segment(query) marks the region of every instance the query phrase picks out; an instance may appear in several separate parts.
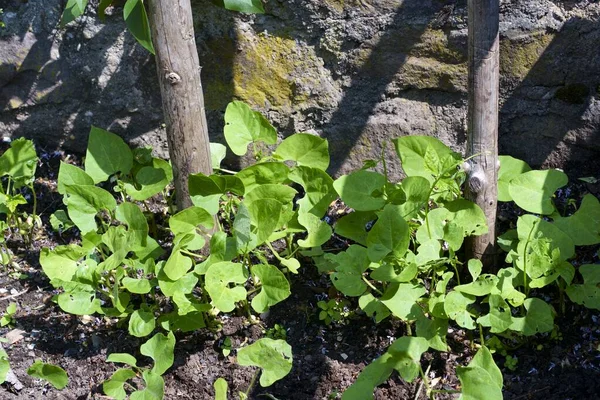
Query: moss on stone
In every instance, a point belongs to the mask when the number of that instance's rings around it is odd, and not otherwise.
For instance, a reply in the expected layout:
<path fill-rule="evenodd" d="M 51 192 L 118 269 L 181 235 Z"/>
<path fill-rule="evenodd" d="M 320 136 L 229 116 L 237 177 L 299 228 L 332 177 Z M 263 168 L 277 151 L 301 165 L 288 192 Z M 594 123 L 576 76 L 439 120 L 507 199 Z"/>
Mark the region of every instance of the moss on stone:
<path fill-rule="evenodd" d="M 410 50 L 409 54 L 418 57 L 423 57 L 434 58 L 444 62 L 457 64 L 467 62 L 466 53 L 452 47 L 449 43 L 448 38 L 445 32 L 441 30 L 427 29 L 420 37 L 420 39 L 416 45 Z"/>
<path fill-rule="evenodd" d="M 398 75 L 399 81 L 402 86 L 417 89 L 439 89 L 452 92 L 463 91 L 467 91 L 468 68 L 466 63 L 456 64 L 445 63 L 435 59 L 425 58 L 409 57 L 406 62 L 402 67 Z"/>
<path fill-rule="evenodd" d="M 536 63 L 540 57 L 554 38 L 554 34 L 543 32 L 537 32 L 530 36 L 527 42 L 504 40 L 500 42 L 500 69 L 502 74 L 507 75 L 521 79 L 525 77 Z"/>

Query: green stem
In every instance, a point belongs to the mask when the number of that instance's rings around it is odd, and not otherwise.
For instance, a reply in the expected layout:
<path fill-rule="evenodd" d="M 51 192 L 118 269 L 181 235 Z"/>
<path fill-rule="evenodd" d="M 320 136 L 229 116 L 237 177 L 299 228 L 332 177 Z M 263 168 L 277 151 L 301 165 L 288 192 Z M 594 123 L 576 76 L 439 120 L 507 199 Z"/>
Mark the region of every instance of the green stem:
<path fill-rule="evenodd" d="M 237 174 L 237 172 L 230 170 L 222 168 L 215 168 L 219 171 L 229 174 L 233 175 Z"/>
<path fill-rule="evenodd" d="M 481 324 L 478 324 L 479 328 L 480 340 L 482 346 L 485 346 L 485 341 L 483 332 L 483 328 Z"/>
<path fill-rule="evenodd" d="M 524 250 L 523 261 L 523 282 L 526 296 L 528 297 L 529 295 L 529 288 L 527 282 L 527 252 L 531 239 L 531 237 L 535 228 L 535 223 L 534 223 L 528 235 L 528 236 Z"/>
<path fill-rule="evenodd" d="M 255 373 L 252 378 L 248 388 L 245 393 L 246 397 L 248 398 L 250 394 L 250 393 L 255 385 L 260 372 L 260 368 L 259 370 L 258 367 Z"/>
<path fill-rule="evenodd" d="M 365 276 L 363 274 L 362 278 L 365 283 L 373 290 L 380 295 L 383 295 L 383 293 L 374 286 L 371 282 L 367 280 Z"/>
<path fill-rule="evenodd" d="M 32 192 L 33 196 L 33 209 L 32 213 L 34 217 L 34 219 L 37 215 L 37 198 L 35 189 L 33 183 L 29 186 L 29 187 Z"/>
<path fill-rule="evenodd" d="M 430 396 L 431 392 L 431 388 L 427 377 L 427 373 L 429 372 L 431 366 L 431 362 L 427 368 L 427 372 L 424 372 L 420 364 L 421 363 L 418 363 L 419 371 L 422 381 L 425 386 L 427 395 Z"/>

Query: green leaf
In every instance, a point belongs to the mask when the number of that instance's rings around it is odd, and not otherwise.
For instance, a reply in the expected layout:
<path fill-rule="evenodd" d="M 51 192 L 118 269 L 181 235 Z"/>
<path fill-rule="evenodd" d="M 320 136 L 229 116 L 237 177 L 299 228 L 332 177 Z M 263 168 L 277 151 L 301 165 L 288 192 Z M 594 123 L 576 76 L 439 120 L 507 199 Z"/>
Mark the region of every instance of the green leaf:
<path fill-rule="evenodd" d="M 517 223 L 517 230 L 519 241 L 520 254 L 529 240 L 536 238 L 545 238 L 550 240 L 550 250 L 557 248 L 560 250 L 560 256 L 562 260 L 566 260 L 572 257 L 575 253 L 575 248 L 573 242 L 570 237 L 566 234 L 554 224 L 533 215 L 523 215 L 518 218 Z M 522 270 L 522 256 L 518 261 L 521 265 Z"/>
<path fill-rule="evenodd" d="M 338 197 L 333 187 L 333 179 L 324 171 L 320 169 L 300 166 L 296 168 L 289 174 L 289 178 L 293 181 L 299 184 L 304 188 L 305 194 L 301 199 L 297 201 L 299 208 L 299 213 L 310 213 L 318 217 L 322 216 L 328 211 L 330 204 Z"/>
<path fill-rule="evenodd" d="M 167 336 L 160 333 L 155 334 L 150 340 L 141 345 L 140 350 L 141 354 L 151 357 L 154 361 L 154 365 L 150 372 L 159 375 L 161 375 L 173 365 L 174 357 L 175 338 L 173 332 L 169 332 Z"/>
<path fill-rule="evenodd" d="M 448 319 L 436 318 L 430 319 L 424 316 L 416 321 L 416 332 L 418 337 L 421 337 L 427 340 L 430 347 L 436 350 L 444 352 L 448 351 L 448 347 L 446 337 L 448 330 Z"/>
<path fill-rule="evenodd" d="M 496 365 L 489 350 L 484 346 L 482 346 L 467 367 L 457 367 L 457 374 L 462 386 L 462 392 L 460 400 L 479 400 L 483 399 L 490 400 L 503 400 L 502 392 L 503 382 L 503 378 L 500 370 Z"/>
<path fill-rule="evenodd" d="M 73 21 L 78 17 L 83 14 L 87 5 L 88 0 L 68 0 L 64 11 L 63 12 L 60 24 L 61 28 L 67 24 Z"/>
<path fill-rule="evenodd" d="M 173 175 L 171 165 L 166 161 L 156 158 L 152 158 L 152 165 L 143 166 L 135 174 L 135 181 L 133 182 L 124 181 L 123 186 L 126 193 L 129 196 L 134 200 L 143 201 L 155 195 L 160 192 L 170 183 L 173 178 Z"/>
<path fill-rule="evenodd" d="M 484 296 L 490 294 L 496 286 L 498 282 L 498 277 L 494 275 L 490 274 L 485 274 L 478 277 L 478 279 L 471 283 L 455 286 L 453 290 L 463 293 L 475 296 Z"/>
<path fill-rule="evenodd" d="M 94 181 L 85 171 L 80 168 L 70 164 L 61 161 L 60 164 L 58 177 L 57 184 L 57 189 L 60 194 L 65 195 L 66 193 L 66 186 L 73 185 L 87 185 L 94 186 Z"/>
<path fill-rule="evenodd" d="M 247 13 L 260 13 L 260 14 L 264 13 L 264 8 L 263 8 L 261 0 L 223 0 L 224 7 L 229 10 Z"/>
<path fill-rule="evenodd" d="M 475 329 L 475 324 L 467 309 L 469 305 L 475 302 L 476 297 L 472 295 L 466 294 L 456 291 L 452 291 L 446 295 L 444 303 L 444 310 L 450 319 L 455 320 L 458 325 L 467 329 Z"/>
<path fill-rule="evenodd" d="M 275 199 L 266 198 L 257 200 L 247 203 L 245 199 L 244 204 L 247 208 L 251 218 L 253 225 L 257 227 L 256 236 L 256 246 L 264 243 L 277 228 L 278 226 L 280 216 L 282 213 L 282 203 Z"/>
<path fill-rule="evenodd" d="M 63 311 L 77 315 L 91 315 L 97 312 L 99 313 L 103 313 L 101 307 L 100 299 L 96 298 L 94 293 L 86 292 L 75 292 L 73 293 L 62 293 L 57 297 L 58 304 Z"/>
<path fill-rule="evenodd" d="M 243 286 L 236 286 L 230 288 L 230 283 L 241 284 L 245 283 L 248 277 L 245 269 L 242 264 L 229 262 L 219 262 L 210 266 L 205 277 L 205 283 L 206 289 L 211 297 L 213 305 L 223 312 L 232 312 L 235 308 L 235 303 L 240 301 L 245 300 L 247 292 Z"/>
<path fill-rule="evenodd" d="M 203 208 L 212 215 L 217 214 L 219 207 L 219 200 L 222 195 L 231 192 L 240 196 L 244 194 L 245 189 L 240 179 L 235 176 L 227 176 L 213 175 L 207 176 L 200 173 L 189 175 L 188 184 L 191 198 L 194 205 Z"/>
<path fill-rule="evenodd" d="M 124 19 L 129 31 L 144 48 L 148 50 L 151 54 L 155 54 L 155 51 L 152 42 L 150 27 L 146 11 L 144 7 L 143 0 L 127 0 L 123 10 Z"/>
<path fill-rule="evenodd" d="M 388 307 L 395 316 L 405 321 L 415 321 L 422 316 L 422 311 L 417 302 L 426 292 L 426 290 L 423 286 L 410 283 L 401 283 L 399 284 L 390 284 L 381 299 L 382 303 Z"/>
<path fill-rule="evenodd" d="M 307 229 L 308 235 L 305 239 L 298 240 L 298 245 L 305 248 L 316 247 L 326 243 L 331 238 L 332 230 L 329 225 L 318 217 L 312 214 L 302 214 L 298 216 L 298 222 Z"/>
<path fill-rule="evenodd" d="M 429 199 L 430 189 L 430 184 L 427 179 L 419 176 L 412 176 L 404 179 L 401 183 L 401 201 L 397 202 L 392 199 L 392 204 L 399 204 L 401 214 L 405 220 L 409 220 L 417 216 L 418 212 L 426 205 Z"/>
<path fill-rule="evenodd" d="M 155 326 L 155 320 L 153 312 L 146 308 L 141 308 L 143 309 L 136 310 L 130 315 L 128 330 L 130 335 L 137 337 L 144 337 L 150 334 L 154 330 Z"/>
<path fill-rule="evenodd" d="M 573 215 L 565 218 L 556 218 L 554 223 L 557 227 L 568 235 L 576 246 L 593 245 L 600 243 L 600 202 L 597 197 L 591 194 L 586 194 L 584 197 L 580 207 Z"/>
<path fill-rule="evenodd" d="M 329 276 L 335 287 L 341 292 L 347 296 L 361 296 L 367 289 L 367 285 L 363 279 L 363 273 L 368 269 L 370 262 L 367 255 L 367 249 L 358 245 L 351 245 L 346 251 L 333 255 L 328 254 L 326 257 L 330 261 L 336 264 L 335 272 Z"/>
<path fill-rule="evenodd" d="M 379 261 L 391 253 L 394 258 L 401 259 L 405 254 L 408 248 L 410 237 L 409 226 L 400 214 L 400 206 L 389 204 L 379 213 L 377 222 L 373 226 L 367 237 L 368 253 L 370 260 L 374 262 Z"/>
<path fill-rule="evenodd" d="M 118 220 L 126 224 L 131 238 L 129 243 L 133 252 L 146 246 L 147 243 L 148 231 L 149 230 L 147 221 L 143 213 L 137 205 L 129 202 L 124 202 L 116 207 L 115 215 Z"/>
<path fill-rule="evenodd" d="M 279 184 L 287 182 L 290 169 L 284 164 L 280 162 L 266 162 L 264 163 L 255 164 L 243 169 L 235 175 L 242 181 L 245 188 L 245 195 L 261 185 L 272 184 Z"/>
<path fill-rule="evenodd" d="M 531 336 L 538 333 L 549 332 L 554 329 L 554 320 L 553 315 L 554 313 L 552 307 L 543 300 L 536 298 L 527 298 L 524 302 L 524 306 L 527 311 L 526 317 L 514 318 L 513 316 L 513 322 L 509 329 L 519 332 L 526 336 Z"/>
<path fill-rule="evenodd" d="M 214 383 L 213 385 L 215 392 L 215 400 L 228 400 L 227 396 L 228 390 L 228 384 L 226 380 L 222 378 L 218 378 Z"/>
<path fill-rule="evenodd" d="M 259 280 L 260 286 L 260 292 L 253 298 L 251 303 L 252 307 L 256 312 L 261 313 L 265 312 L 272 306 L 288 298 L 291 293 L 289 282 L 283 273 L 277 268 L 271 265 L 257 264 L 252 267 L 251 270 L 252 274 Z"/>
<path fill-rule="evenodd" d="M 368 233 L 366 229 L 367 223 L 377 220 L 377 216 L 374 211 L 362 212 L 356 211 L 337 219 L 334 230 L 336 234 L 352 240 L 364 246 L 367 246 L 367 239 Z"/>
<path fill-rule="evenodd" d="M 318 169 L 324 171 L 329 167 L 329 157 L 328 144 L 327 140 L 311 134 L 303 133 L 298 133 L 285 138 L 273 154 L 273 158 L 286 161 L 295 161 L 298 166 L 303 166 Z"/>
<path fill-rule="evenodd" d="M 211 214 L 202 208 L 198 207 L 190 207 L 183 210 L 172 216 L 169 220 L 169 226 L 173 233 L 176 235 L 183 233 L 192 233 L 196 232 L 196 228 L 201 225 L 207 229 L 211 229 L 214 225 L 214 219 Z"/>
<path fill-rule="evenodd" d="M 135 279 L 137 278 L 124 277 L 121 283 L 129 292 L 137 294 L 145 294 L 150 292 L 152 288 L 151 280 L 145 279 Z"/>
<path fill-rule="evenodd" d="M 488 232 L 487 221 L 483 212 L 479 206 L 468 200 L 462 199 L 458 199 L 445 204 L 445 208 L 451 212 L 447 220 L 459 226 L 463 229 L 464 236 L 475 236 L 484 234 Z"/>
<path fill-rule="evenodd" d="M 477 259 L 470 259 L 468 262 L 468 269 L 470 273 L 473 280 L 475 282 L 481 273 L 483 268 L 483 265 L 481 261 Z"/>
<path fill-rule="evenodd" d="M 376 359 L 362 370 L 355 382 L 343 393 L 342 400 L 358 400 L 373 399 L 373 392 L 377 386 L 385 382 L 393 372 L 395 360 L 393 355 L 387 352 Z"/>
<path fill-rule="evenodd" d="M 411 135 L 398 138 L 393 140 L 396 151 L 400 158 L 402 163 L 402 168 L 407 176 L 422 176 L 432 183 L 435 181 L 433 175 L 439 175 L 427 167 L 425 156 L 429 153 L 429 160 L 434 153 L 439 161 L 439 165 L 436 169 L 444 171 L 459 163 L 461 159 L 461 157 L 436 138 L 427 136 L 413 136 Z"/>
<path fill-rule="evenodd" d="M 68 385 L 68 378 L 67 374 L 64 369 L 58 366 L 52 364 L 44 363 L 40 360 L 36 360 L 27 370 L 27 374 L 33 377 L 45 380 L 52 384 L 56 389 L 61 390 Z"/>
<path fill-rule="evenodd" d="M 112 353 L 107 357 L 106 362 L 108 362 L 123 363 L 134 367 L 137 365 L 137 361 L 134 356 L 131 355 L 127 353 Z"/>
<path fill-rule="evenodd" d="M 483 326 L 491 327 L 491 333 L 499 333 L 503 332 L 511 327 L 512 321 L 511 308 L 502 297 L 501 295 L 495 294 L 491 294 L 488 298 L 489 308 L 490 306 L 490 312 L 486 315 L 478 318 L 477 322 Z"/>
<path fill-rule="evenodd" d="M 11 142 L 10 148 L 4 152 L 0 158 L 0 176 L 9 175 L 14 182 L 16 189 L 24 184 L 32 181 L 34 177 L 37 165 L 38 158 L 32 141 L 24 138 L 20 138 Z"/>
<path fill-rule="evenodd" d="M 58 279 L 64 281 L 70 281 L 77 270 L 78 266 L 78 261 L 84 257 L 86 253 L 82 247 L 73 244 L 71 245 L 58 246 L 54 249 L 43 248 L 40 254 L 40 263 L 44 272 L 50 280 Z"/>
<path fill-rule="evenodd" d="M 374 297 L 371 293 L 366 293 L 359 298 L 359 307 L 364 311 L 367 316 L 374 318 L 376 323 L 379 323 L 389 316 L 391 313 L 389 309 L 378 299 Z"/>
<path fill-rule="evenodd" d="M 116 202 L 113 196 L 108 192 L 101 188 L 93 186 L 72 185 L 66 187 L 67 196 L 66 201 L 69 217 L 80 230 L 83 235 L 89 232 L 97 230 L 97 226 L 95 220 L 95 215 L 102 210 L 113 211 L 116 207 Z"/>
<path fill-rule="evenodd" d="M 292 365 L 292 347 L 283 340 L 275 340 L 268 338 L 263 338 L 248 346 L 242 348 L 238 350 L 237 360 L 239 365 L 246 366 L 256 366 L 262 369 L 260 380 L 261 387 L 266 387 L 283 378 L 291 371 Z"/>
<path fill-rule="evenodd" d="M 8 355 L 5 350 L 1 347 L 0 348 L 0 384 L 4 383 L 6 380 L 7 375 L 10 370 L 10 365 Z"/>
<path fill-rule="evenodd" d="M 568 176 L 561 171 L 557 170 L 535 170 L 523 173 L 519 175 L 511 180 L 508 187 L 510 196 L 518 206 L 529 212 L 544 215 L 550 215 L 556 210 L 552 201 L 552 197 L 555 191 L 568 183 Z"/>
<path fill-rule="evenodd" d="M 162 400 L 164 397 L 164 380 L 161 375 L 153 371 L 146 371 L 141 372 L 146 385 L 146 387 L 144 390 L 138 391 L 133 392 L 130 397 L 131 400 Z"/>
<path fill-rule="evenodd" d="M 421 357 L 424 352 L 428 350 L 429 344 L 425 338 L 419 337 L 404 336 L 395 340 L 389 348 L 388 347 L 387 353 L 392 354 L 394 358 L 394 367 L 400 374 L 402 378 L 408 382 L 412 382 L 417 376 L 419 372 L 419 366 Z"/>
<path fill-rule="evenodd" d="M 172 252 L 162 270 L 169 280 L 176 281 L 185 275 L 192 267 L 192 260 L 188 257 L 184 255 L 177 249 Z"/>
<path fill-rule="evenodd" d="M 507 202 L 514 201 L 509 192 L 509 184 L 511 180 L 523 173 L 531 170 L 528 164 L 521 160 L 508 156 L 499 156 L 500 168 L 498 172 L 498 201 Z"/>
<path fill-rule="evenodd" d="M 361 170 L 338 178 L 333 184 L 335 189 L 347 206 L 359 211 L 366 211 L 379 210 L 384 206 L 386 202 L 382 195 L 382 191 L 386 181 L 384 176 L 376 172 Z"/>
<path fill-rule="evenodd" d="M 58 210 L 54 213 L 50 215 L 50 223 L 53 230 L 58 232 L 61 231 L 66 231 L 74 226 L 73 222 L 69 219 L 67 214 L 65 210 Z"/>
<path fill-rule="evenodd" d="M 270 144 L 275 144 L 277 137 L 276 131 L 265 117 L 259 112 L 255 112 L 245 103 L 238 101 L 233 101 L 227 107 L 225 115 L 225 123 L 224 134 L 227 142 L 233 153 L 239 156 L 245 155 L 247 151 L 247 147 L 250 143 L 254 143 L 260 141 Z"/>
<path fill-rule="evenodd" d="M 583 305 L 588 308 L 593 309 L 600 310 L 600 266 L 596 264 L 597 265 L 583 265 L 578 268 L 584 280 L 583 284 L 570 285 L 566 290 L 567 294 L 572 301 L 578 304 Z"/>
<path fill-rule="evenodd" d="M 103 382 L 103 388 L 104 394 L 113 398 L 117 400 L 124 400 L 127 396 L 124 386 L 127 381 L 136 377 L 136 373 L 132 369 L 126 368 L 121 368 L 114 372 L 109 379 Z"/>
<path fill-rule="evenodd" d="M 105 181 L 112 175 L 118 172 L 122 174 L 126 174 L 131 170 L 133 163 L 133 157 L 128 145 L 119 136 L 99 128 L 92 126 L 89 137 L 85 161 L 85 172 L 97 183 Z"/>
<path fill-rule="evenodd" d="M 210 143 L 211 165 L 213 169 L 219 169 L 222 162 L 226 155 L 226 148 L 223 144 L 217 143 Z"/>

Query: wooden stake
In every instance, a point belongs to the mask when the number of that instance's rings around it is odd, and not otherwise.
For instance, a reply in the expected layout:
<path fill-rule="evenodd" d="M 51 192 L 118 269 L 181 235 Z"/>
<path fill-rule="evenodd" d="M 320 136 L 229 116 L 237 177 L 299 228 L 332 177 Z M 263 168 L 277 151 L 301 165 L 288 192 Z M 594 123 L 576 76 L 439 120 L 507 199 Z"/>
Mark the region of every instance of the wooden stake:
<path fill-rule="evenodd" d="M 467 156 L 476 156 L 469 161 L 466 196 L 480 206 L 485 213 L 489 229 L 488 233 L 481 236 L 469 238 L 466 244 L 467 256 L 481 259 L 485 268 L 492 268 L 495 262 L 495 227 L 497 204 L 498 140 L 499 61 L 499 0 L 468 0 L 469 49 L 469 94 L 468 119 Z"/>

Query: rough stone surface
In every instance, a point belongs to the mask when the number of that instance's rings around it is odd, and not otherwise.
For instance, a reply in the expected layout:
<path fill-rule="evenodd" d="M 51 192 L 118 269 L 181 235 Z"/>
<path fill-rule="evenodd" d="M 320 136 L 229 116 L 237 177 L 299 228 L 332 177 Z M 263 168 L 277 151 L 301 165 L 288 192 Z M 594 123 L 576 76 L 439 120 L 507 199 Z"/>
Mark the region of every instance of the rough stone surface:
<path fill-rule="evenodd" d="M 386 142 L 401 135 L 418 134 L 433 135 L 461 151 L 466 137 L 467 70 L 467 37 L 466 0 L 267 0 L 265 15 L 241 15 L 219 9 L 206 0 L 192 0 L 209 126 L 213 140 L 222 141 L 223 112 L 229 101 L 240 98 L 267 115 L 283 137 L 302 130 L 328 137 L 333 158 L 331 172 L 338 174 L 361 166 L 363 160 L 378 158 Z M 120 7 L 110 8 L 104 23 L 95 16 L 95 1 L 91 1 L 85 16 L 61 29 L 58 25 L 64 0 L 31 1 L 3 0 L 5 28 L 0 30 L 0 134 L 10 137 L 24 136 L 37 138 L 49 150 L 59 146 L 83 152 L 90 124 L 122 134 L 131 144 L 153 144 L 158 154 L 167 155 L 162 113 L 153 58 L 126 32 Z M 501 105 L 500 152 L 525 159 L 534 166 L 562 167 L 574 176 L 599 175 L 600 83 L 600 4 L 591 1 L 505 0 L 501 2 Z M 387 146 L 392 174 L 401 172 L 391 146 Z"/>

